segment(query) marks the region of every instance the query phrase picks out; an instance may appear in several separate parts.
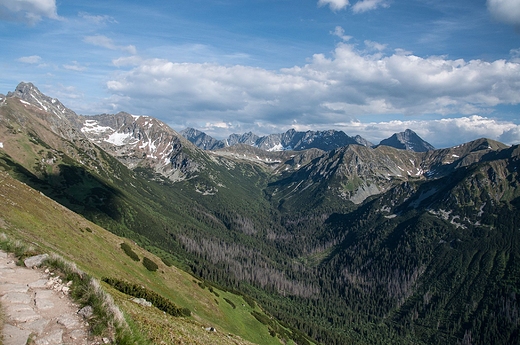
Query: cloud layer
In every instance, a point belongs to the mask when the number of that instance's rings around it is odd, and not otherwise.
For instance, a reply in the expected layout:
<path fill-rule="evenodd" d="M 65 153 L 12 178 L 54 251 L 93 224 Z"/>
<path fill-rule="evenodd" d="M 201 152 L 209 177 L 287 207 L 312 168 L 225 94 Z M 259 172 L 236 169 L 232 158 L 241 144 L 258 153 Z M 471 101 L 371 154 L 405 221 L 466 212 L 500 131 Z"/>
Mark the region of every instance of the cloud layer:
<path fill-rule="evenodd" d="M 383 139 L 390 137 L 393 133 L 400 132 L 407 128 L 413 129 L 416 132 L 424 139 L 436 147 L 441 148 L 453 146 L 479 138 L 484 137 L 500 141 L 506 144 L 520 144 L 520 125 L 507 121 L 502 121 L 482 116 L 474 115 L 470 116 L 457 118 L 445 118 L 437 120 L 417 120 L 378 122 L 363 123 L 358 121 L 354 121 L 335 124 L 335 128 L 340 129 L 351 135 L 359 134 L 377 144 Z"/>
<path fill-rule="evenodd" d="M 106 85 L 114 95 L 111 101 L 123 108 L 133 106 L 144 112 L 159 112 L 174 118 L 174 122 L 189 125 L 204 123 L 237 123 L 238 118 L 241 125 L 270 124 L 289 126 L 294 124 L 319 126 L 325 124 L 346 122 L 369 115 L 425 115 L 432 114 L 457 117 L 491 113 L 495 106 L 503 104 L 519 104 L 520 64 L 512 61 L 500 60 L 489 62 L 478 60 L 451 60 L 444 57 L 421 57 L 399 50 L 389 55 L 384 55 L 385 45 L 368 41 L 362 51 L 345 42 L 339 43 L 331 57 L 316 53 L 309 64 L 275 71 L 239 65 L 225 66 L 214 64 L 176 63 L 162 59 L 119 59 L 113 63 L 128 69 L 117 74 Z"/>

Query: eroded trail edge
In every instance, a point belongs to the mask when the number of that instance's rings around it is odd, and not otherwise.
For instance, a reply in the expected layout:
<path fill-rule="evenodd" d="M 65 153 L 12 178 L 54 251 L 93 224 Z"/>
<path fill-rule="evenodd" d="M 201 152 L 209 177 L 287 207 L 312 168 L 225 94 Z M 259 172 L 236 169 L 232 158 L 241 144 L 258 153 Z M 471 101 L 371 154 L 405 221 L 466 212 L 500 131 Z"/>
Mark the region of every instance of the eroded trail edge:
<path fill-rule="evenodd" d="M 3 327 L 2 332 L 4 345 L 24 345 L 28 344 L 41 345 L 66 344 L 91 345 L 103 343 L 103 340 L 89 339 L 88 334 L 88 323 L 85 318 L 85 310 L 80 310 L 78 305 L 74 303 L 68 295 L 71 282 L 64 282 L 48 270 L 37 268 L 31 268 L 16 265 L 16 257 L 0 250 L 0 303 L 2 307 L 3 321 Z M 30 267 L 34 267 L 31 261 L 26 259 L 25 263 Z"/>

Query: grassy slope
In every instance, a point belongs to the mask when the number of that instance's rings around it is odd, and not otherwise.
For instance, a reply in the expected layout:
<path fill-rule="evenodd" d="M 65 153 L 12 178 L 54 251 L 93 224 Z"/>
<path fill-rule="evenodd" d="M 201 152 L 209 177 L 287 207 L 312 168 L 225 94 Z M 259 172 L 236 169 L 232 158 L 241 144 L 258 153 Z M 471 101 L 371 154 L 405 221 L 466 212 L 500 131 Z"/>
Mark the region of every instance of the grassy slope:
<path fill-rule="evenodd" d="M 159 266 L 159 270 L 153 273 L 146 270 L 140 262 L 134 262 L 120 249 L 120 245 L 124 240 L 95 225 L 23 184 L 13 179 L 6 172 L 0 172 L 0 228 L 8 234 L 34 244 L 43 251 L 53 251 L 74 262 L 82 269 L 99 279 L 105 276 L 115 277 L 143 285 L 167 297 L 180 306 L 189 308 L 192 312 L 192 317 L 186 319 L 169 317 L 153 308 L 142 307 L 128 301 L 128 297 L 106 286 L 105 287 L 115 298 L 124 312 L 133 317 L 138 328 L 156 343 L 159 339 L 167 344 L 183 341 L 195 344 L 207 344 L 210 337 L 213 344 L 244 344 L 249 343 L 235 336 L 227 337 L 228 333 L 235 334 L 251 342 L 259 344 L 281 344 L 278 340 L 270 336 L 267 328 L 251 316 L 251 308 L 238 296 L 218 290 L 219 298 L 207 289 L 200 288 L 197 280 L 190 275 L 173 267 L 168 267 L 162 263 L 160 259 L 132 244 L 133 249 L 142 259 L 145 255 L 155 261 Z M 208 333 L 203 327 L 215 327 L 218 333 Z M 223 298 L 225 297 L 233 301 L 236 306 L 234 310 Z"/>

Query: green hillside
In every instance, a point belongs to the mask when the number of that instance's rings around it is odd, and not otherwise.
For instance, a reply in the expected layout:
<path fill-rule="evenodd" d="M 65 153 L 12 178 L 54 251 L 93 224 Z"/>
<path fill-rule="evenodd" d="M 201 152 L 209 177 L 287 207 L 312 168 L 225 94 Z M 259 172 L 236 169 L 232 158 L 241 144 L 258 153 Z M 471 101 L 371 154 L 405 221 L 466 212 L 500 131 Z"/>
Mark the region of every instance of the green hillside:
<path fill-rule="evenodd" d="M 9 97 L 0 110 L 0 132 L 3 144 L 0 156 L 4 194 L 1 225 L 8 233 L 62 254 L 96 277 L 116 278 L 144 286 L 192 312 L 193 317 L 161 320 L 161 313 L 148 315 L 109 286 L 105 286 L 148 337 L 167 337 L 168 323 L 177 324 L 187 338 L 196 328 L 215 327 L 219 332 L 235 334 L 254 343 L 277 343 L 288 338 L 300 345 L 316 342 L 326 344 L 383 344 L 518 343 L 520 331 L 518 297 L 520 286 L 519 238 L 520 220 L 520 149 L 483 138 L 454 148 L 417 153 L 382 147 L 349 146 L 326 152 L 317 150 L 301 153 L 269 153 L 265 164 L 258 150 L 242 147 L 208 153 L 179 138 L 175 151 L 183 154 L 169 159 L 172 167 L 184 166 L 189 174 L 175 181 L 145 165 L 130 169 L 121 162 L 139 158 L 129 156 L 119 160 L 90 141 L 68 122 L 56 124 L 49 114 Z M 145 256 L 159 266 L 154 273 L 144 268 Z M 203 332 L 202 339 L 189 341 L 206 343 L 208 334 Z M 260 307 L 273 317 L 262 315 Z"/>
<path fill-rule="evenodd" d="M 105 277 L 113 277 L 144 286 L 170 300 L 177 305 L 191 310 L 191 317 L 171 317 L 152 307 L 144 307 L 130 301 L 130 297 L 117 291 L 106 284 L 102 286 L 114 296 L 116 303 L 151 343 L 177 344 L 181 342 L 193 344 L 250 344 L 281 344 L 280 339 L 269 334 L 269 328 L 254 317 L 251 312 L 263 313 L 256 304 L 249 305 L 242 296 L 210 286 L 204 286 L 204 282 L 172 266 L 165 265 L 160 258 L 132 243 L 107 231 L 65 208 L 31 188 L 11 178 L 5 171 L 0 171 L 0 188 L 2 196 L 0 200 L 0 230 L 12 238 L 19 239 L 34 246 L 39 252 L 54 252 L 77 264 L 79 268 L 100 280 Z M 140 259 L 136 263 L 121 248 L 121 243 L 127 243 Z M 156 263 L 160 269 L 152 273 L 141 263 L 145 257 Z M 214 327 L 218 332 L 205 331 L 210 327 Z"/>

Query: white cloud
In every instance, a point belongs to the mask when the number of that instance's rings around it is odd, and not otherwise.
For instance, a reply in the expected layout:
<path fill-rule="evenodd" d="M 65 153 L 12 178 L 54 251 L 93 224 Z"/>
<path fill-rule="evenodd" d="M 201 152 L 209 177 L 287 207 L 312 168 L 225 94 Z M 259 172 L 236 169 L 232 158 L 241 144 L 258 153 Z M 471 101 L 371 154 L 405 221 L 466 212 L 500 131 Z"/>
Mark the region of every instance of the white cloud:
<path fill-rule="evenodd" d="M 299 126 L 328 126 L 368 115 L 393 116 L 397 114 L 418 116 L 434 114 L 462 118 L 448 123 L 439 120 L 438 127 L 446 126 L 443 133 L 450 133 L 448 128 L 456 128 L 459 133 L 477 134 L 477 128 L 495 139 L 512 128 L 510 124 L 505 124 L 468 116 L 476 114 L 484 115 L 493 113 L 495 106 L 502 104 L 516 105 L 520 103 L 520 63 L 506 60 L 486 61 L 478 60 L 448 59 L 444 57 L 421 57 L 399 49 L 392 54 L 385 55 L 377 49 L 375 54 L 358 50 L 352 45 L 340 42 L 331 57 L 316 53 L 308 64 L 276 71 L 238 65 L 227 66 L 205 63 L 176 63 L 162 59 L 114 59 L 114 64 L 126 68 L 107 82 L 107 87 L 114 95 L 110 102 L 118 109 L 141 113 L 147 113 L 171 118 L 166 122 L 183 123 L 201 127 L 208 123 L 223 123 L 246 127 L 259 123 L 285 128 L 297 122 Z M 367 46 L 383 49 L 385 45 L 367 41 Z M 335 29 L 338 34 L 343 35 L 343 30 Z M 455 141 L 463 137 L 454 135 Z"/>
<path fill-rule="evenodd" d="M 503 142 L 509 144 L 520 144 L 520 126 L 516 126 L 503 132 L 498 139 Z"/>
<path fill-rule="evenodd" d="M 492 16 L 497 20 L 511 25 L 520 26 L 520 1 L 516 0 L 487 0 L 487 7 Z"/>
<path fill-rule="evenodd" d="M 114 17 L 106 15 L 94 15 L 84 12 L 80 12 L 79 11 L 78 16 L 84 19 L 94 23 L 98 25 L 108 23 L 113 23 L 117 24 L 118 23 L 115 19 Z"/>
<path fill-rule="evenodd" d="M 33 55 L 31 56 L 20 57 L 20 58 L 16 60 L 23 63 L 32 64 L 38 64 L 40 63 L 42 59 L 40 56 L 36 55 Z"/>
<path fill-rule="evenodd" d="M 318 6 L 322 7 L 323 6 L 329 6 L 331 10 L 336 11 L 344 9 L 349 5 L 349 1 L 347 0 L 319 0 L 318 2 Z"/>
<path fill-rule="evenodd" d="M 361 13 L 376 9 L 380 7 L 384 7 L 385 8 L 389 7 L 388 0 L 358 0 L 352 7 L 352 11 L 355 13 Z M 318 6 L 320 7 L 328 5 L 331 10 L 335 12 L 339 10 L 346 9 L 350 4 L 349 0 L 318 0 Z"/>
<path fill-rule="evenodd" d="M 354 13 L 361 13 L 372 10 L 376 9 L 379 7 L 385 7 L 385 8 L 389 6 L 386 0 L 359 0 L 361 1 L 357 1 L 353 6 L 352 9 Z"/>
<path fill-rule="evenodd" d="M 131 45 L 126 46 L 116 45 L 113 40 L 103 35 L 95 35 L 89 36 L 84 37 L 84 42 L 93 45 L 98 46 L 112 50 L 119 50 L 127 52 L 130 54 L 135 55 L 137 52 L 135 46 Z"/>
<path fill-rule="evenodd" d="M 365 40 L 364 43 L 367 48 L 372 50 L 381 51 L 385 50 L 387 46 L 386 44 L 381 44 L 373 41 L 367 40 Z"/>
<path fill-rule="evenodd" d="M 60 19 L 57 13 L 57 9 L 55 0 L 0 0 L 0 19 L 13 20 L 26 22 L 30 24 L 33 24 L 39 21 L 44 17 L 52 19 Z"/>
<path fill-rule="evenodd" d="M 69 70 L 78 71 L 78 72 L 86 70 L 86 68 L 85 66 L 81 66 L 77 61 L 74 61 L 70 64 L 65 64 L 64 63 L 63 68 Z"/>
<path fill-rule="evenodd" d="M 353 38 L 351 37 L 353 36 L 345 35 L 344 29 L 340 26 L 336 26 L 334 31 L 330 32 L 331 34 L 340 38 L 344 41 L 346 42 Z"/>
<path fill-rule="evenodd" d="M 475 115 L 457 118 L 447 118 L 436 120 L 411 120 L 405 121 L 397 120 L 385 122 L 374 122 L 364 123 L 356 121 L 335 124 L 335 128 L 343 130 L 350 135 L 354 135 L 358 134 L 377 145 L 381 140 L 389 137 L 394 133 L 404 131 L 407 127 L 413 130 L 422 138 L 438 148 L 451 147 L 466 142 L 482 138 L 488 138 L 500 141 L 507 144 L 520 144 L 520 126 L 511 122 L 505 121 L 500 121 L 491 118 Z"/>

